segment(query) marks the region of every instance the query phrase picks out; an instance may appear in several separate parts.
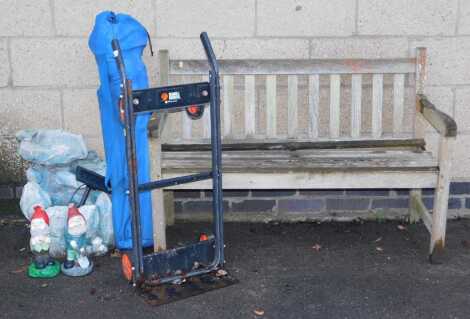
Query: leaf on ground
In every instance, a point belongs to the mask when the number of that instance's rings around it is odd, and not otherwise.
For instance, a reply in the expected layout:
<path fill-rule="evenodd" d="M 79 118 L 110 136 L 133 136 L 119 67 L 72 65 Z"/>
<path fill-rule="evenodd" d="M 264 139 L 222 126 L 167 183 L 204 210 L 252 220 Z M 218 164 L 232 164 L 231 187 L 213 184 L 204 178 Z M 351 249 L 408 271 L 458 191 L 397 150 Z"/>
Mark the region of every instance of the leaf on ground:
<path fill-rule="evenodd" d="M 0 219 L 0 225 L 3 226 L 14 224 L 18 224 L 26 222 L 25 221 L 25 219 L 14 219 L 9 218 L 5 219 Z M 29 226 L 29 223 L 28 224 Z"/>
<path fill-rule="evenodd" d="M 254 310 L 254 314 L 257 316 L 263 316 L 265 312 L 264 311 L 263 309 L 258 308 Z"/>
<path fill-rule="evenodd" d="M 398 229 L 402 231 L 406 230 L 406 226 L 400 224 L 400 225 L 397 226 Z"/>
<path fill-rule="evenodd" d="M 321 250 L 322 246 L 319 244 L 317 243 L 311 247 L 313 250 L 317 251 L 317 252 Z"/>
<path fill-rule="evenodd" d="M 466 240 L 462 240 L 461 243 L 464 248 L 470 249 L 470 241 Z"/>
<path fill-rule="evenodd" d="M 377 251 L 382 252 L 384 251 L 382 247 L 378 246 L 376 248 Z"/>
<path fill-rule="evenodd" d="M 217 277 L 222 277 L 227 275 L 228 274 L 226 270 L 222 269 L 219 269 L 216 274 Z"/>
<path fill-rule="evenodd" d="M 27 266 L 23 266 L 21 267 L 16 269 L 10 272 L 13 274 L 16 274 L 25 272 L 27 268 Z"/>
<path fill-rule="evenodd" d="M 113 258 L 120 258 L 121 256 L 121 254 L 119 250 L 116 249 L 112 251 L 110 255 Z"/>

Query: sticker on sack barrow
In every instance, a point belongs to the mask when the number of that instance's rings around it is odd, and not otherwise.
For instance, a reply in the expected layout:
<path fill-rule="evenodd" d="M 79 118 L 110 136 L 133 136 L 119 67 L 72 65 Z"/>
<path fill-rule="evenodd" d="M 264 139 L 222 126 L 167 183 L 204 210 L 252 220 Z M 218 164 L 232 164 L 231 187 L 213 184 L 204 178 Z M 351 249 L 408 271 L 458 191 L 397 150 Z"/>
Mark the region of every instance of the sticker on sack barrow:
<path fill-rule="evenodd" d="M 168 95 L 168 100 L 164 102 L 166 103 L 174 103 L 181 99 L 181 96 L 179 91 L 174 91 L 176 92 L 169 92 Z"/>

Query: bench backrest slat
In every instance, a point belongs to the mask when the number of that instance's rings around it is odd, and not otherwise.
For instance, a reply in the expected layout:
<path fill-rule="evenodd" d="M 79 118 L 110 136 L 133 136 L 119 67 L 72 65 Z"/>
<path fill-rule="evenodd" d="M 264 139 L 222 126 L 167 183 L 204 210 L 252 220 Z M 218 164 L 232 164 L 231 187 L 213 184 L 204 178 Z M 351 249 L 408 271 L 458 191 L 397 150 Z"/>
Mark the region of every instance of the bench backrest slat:
<path fill-rule="evenodd" d="M 244 75 L 248 74 L 259 75 L 298 75 L 321 74 L 362 74 L 367 73 L 371 74 L 376 73 L 388 74 L 399 73 L 415 73 L 415 59 L 409 58 L 402 58 L 398 59 L 329 59 L 289 60 L 219 60 L 219 69 L 221 74 Z M 208 67 L 207 61 L 203 60 L 170 60 L 170 74 L 179 75 L 195 75 L 207 73 Z"/>
<path fill-rule="evenodd" d="M 210 138 L 211 130 L 210 115 L 210 111 L 208 108 L 204 111 L 202 120 L 203 122 L 203 138 L 208 139 Z M 201 81 L 209 81 L 208 75 L 203 75 L 201 79 Z"/>
<path fill-rule="evenodd" d="M 414 85 L 410 80 L 417 79 L 416 91 L 421 91 L 424 86 L 424 75 L 425 49 L 418 49 L 416 58 L 382 59 L 262 60 L 220 60 L 222 111 L 221 125 L 224 140 L 255 142 L 261 140 L 322 140 L 375 139 L 416 137 L 415 126 L 412 121 L 415 116 L 414 101 L 410 101 L 410 92 L 407 88 Z M 176 114 L 169 114 L 169 125 L 174 127 L 171 132 L 163 135 L 164 141 L 168 143 L 206 143 L 210 137 L 210 113 L 207 108 L 201 122 L 191 121 L 185 113 L 181 113 L 181 118 L 175 119 Z M 185 83 L 197 81 L 207 81 L 208 62 L 201 60 L 170 60 L 166 51 L 162 51 L 163 59 L 170 78 L 170 83 Z"/>
<path fill-rule="evenodd" d="M 222 95 L 223 117 L 223 124 L 222 122 L 223 130 L 223 136 L 231 136 L 232 134 L 233 120 L 233 116 L 232 111 L 233 113 L 234 89 L 234 79 L 232 75 L 224 75 L 222 82 Z"/>
<path fill-rule="evenodd" d="M 359 138 L 361 134 L 361 121 L 362 115 L 361 117 L 362 107 L 362 74 L 353 74 L 351 78 L 351 138 Z"/>
<path fill-rule="evenodd" d="M 298 121 L 298 77 L 295 75 L 288 75 L 288 109 L 287 124 L 288 138 L 295 138 L 297 133 Z"/>
<path fill-rule="evenodd" d="M 372 137 L 377 139 L 382 136 L 382 120 L 383 98 L 383 74 L 373 74 L 372 93 Z"/>
<path fill-rule="evenodd" d="M 338 138 L 340 134 L 340 105 L 341 83 L 341 79 L 339 74 L 330 74 L 330 108 L 329 113 L 330 111 L 329 118 L 329 136 L 334 139 Z"/>
<path fill-rule="evenodd" d="M 320 80 L 318 74 L 312 74 L 314 75 L 309 75 L 308 80 L 308 136 L 313 139 L 318 138 L 319 132 L 319 115 L 320 93 Z"/>
<path fill-rule="evenodd" d="M 245 75 L 245 109 L 244 116 L 245 122 L 244 120 L 245 126 L 245 135 L 249 137 L 254 135 L 256 131 L 256 90 L 255 75 Z"/>
<path fill-rule="evenodd" d="M 416 73 L 415 71 L 416 80 L 415 91 L 417 96 L 424 93 L 424 87 L 426 76 L 426 48 L 417 48 L 416 53 Z M 416 119 L 414 123 L 414 137 L 419 138 L 424 138 L 426 129 L 426 122 L 422 116 L 418 112 L 416 115 Z M 417 97 L 416 99 L 416 103 L 418 102 Z"/>
<path fill-rule="evenodd" d="M 405 83 L 405 74 L 395 74 L 393 80 L 393 136 L 397 137 L 402 134 L 401 129 L 402 131 L 404 113 Z"/>
<path fill-rule="evenodd" d="M 192 123 L 193 121 L 187 116 L 186 112 L 181 112 L 176 114 L 180 114 L 181 118 L 181 126 L 182 136 L 184 140 L 190 140 L 192 136 Z M 181 82 L 184 83 L 191 82 L 191 81 L 190 77 L 186 76 L 181 77 Z"/>
<path fill-rule="evenodd" d="M 266 78 L 266 134 L 268 138 L 275 138 L 277 134 L 277 77 L 274 75 L 268 75 Z"/>

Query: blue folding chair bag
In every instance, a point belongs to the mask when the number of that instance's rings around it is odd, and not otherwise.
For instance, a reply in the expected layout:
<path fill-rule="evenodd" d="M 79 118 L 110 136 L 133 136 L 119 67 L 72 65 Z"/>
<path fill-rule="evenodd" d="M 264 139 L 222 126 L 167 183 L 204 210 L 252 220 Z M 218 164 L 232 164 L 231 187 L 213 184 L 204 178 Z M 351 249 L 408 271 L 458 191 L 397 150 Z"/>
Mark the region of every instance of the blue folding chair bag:
<path fill-rule="evenodd" d="M 116 14 L 106 10 L 96 16 L 95 24 L 89 39 L 89 47 L 95 56 L 98 68 L 100 80 L 100 86 L 97 92 L 101 118 L 101 123 L 107 168 L 105 180 L 112 190 L 112 207 L 114 232 L 116 247 L 120 249 L 132 249 L 132 233 L 129 198 L 126 192 L 128 188 L 128 173 L 125 144 L 124 127 L 120 120 L 118 104 L 121 91 L 121 80 L 110 42 L 115 38 L 119 41 L 126 69 L 128 79 L 131 80 L 133 89 L 141 89 L 148 88 L 148 80 L 146 68 L 141 56 L 148 40 L 148 34 L 146 30 L 137 20 L 126 14 Z M 136 152 L 139 170 L 138 175 L 139 184 L 150 181 L 150 170 L 147 128 L 150 114 L 137 115 L 135 124 Z M 141 230 L 142 236 L 142 246 L 147 247 L 153 245 L 151 199 L 149 192 L 140 193 Z"/>

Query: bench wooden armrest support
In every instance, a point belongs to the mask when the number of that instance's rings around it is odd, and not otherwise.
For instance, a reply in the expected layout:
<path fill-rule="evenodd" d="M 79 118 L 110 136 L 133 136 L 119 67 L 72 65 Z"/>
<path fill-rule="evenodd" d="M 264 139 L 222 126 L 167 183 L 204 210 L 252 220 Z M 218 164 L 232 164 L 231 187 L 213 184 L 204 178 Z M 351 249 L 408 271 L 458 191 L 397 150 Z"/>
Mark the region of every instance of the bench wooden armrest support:
<path fill-rule="evenodd" d="M 444 137 L 455 137 L 457 134 L 457 126 L 455 121 L 453 118 L 439 110 L 431 103 L 425 95 L 419 94 L 417 97 L 417 111 L 421 113 L 424 118 Z"/>
<path fill-rule="evenodd" d="M 430 261 L 436 253 L 440 251 L 444 248 L 446 228 L 447 210 L 449 196 L 450 178 L 451 163 L 452 157 L 452 147 L 457 134 L 457 126 L 455 120 L 448 115 L 439 110 L 430 102 L 426 96 L 422 94 L 417 94 L 417 110 L 437 131 L 440 135 L 438 153 L 438 161 L 439 173 L 435 193 L 432 217 L 423 210 L 424 206 L 418 197 L 412 197 L 410 201 L 414 202 L 418 212 L 421 210 L 420 214 L 424 222 L 431 234 L 430 253 Z M 432 226 L 428 227 L 430 217 L 432 220 Z"/>

